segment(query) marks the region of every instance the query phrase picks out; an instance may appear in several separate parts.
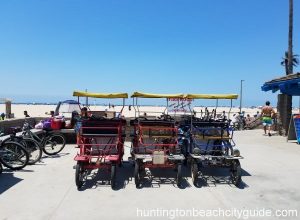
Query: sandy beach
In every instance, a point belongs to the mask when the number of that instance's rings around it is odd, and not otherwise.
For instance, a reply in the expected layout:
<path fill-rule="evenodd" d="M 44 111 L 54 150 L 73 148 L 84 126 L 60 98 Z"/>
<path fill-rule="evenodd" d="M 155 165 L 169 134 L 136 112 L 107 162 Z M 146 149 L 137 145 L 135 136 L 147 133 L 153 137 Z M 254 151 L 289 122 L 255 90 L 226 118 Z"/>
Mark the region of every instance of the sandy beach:
<path fill-rule="evenodd" d="M 35 104 L 37 105 L 29 104 L 12 104 L 12 113 L 14 113 L 15 118 L 24 118 L 23 112 L 26 110 L 31 117 L 48 117 L 48 113 L 55 110 L 56 105 L 41 105 Z M 164 112 L 165 108 L 164 106 L 142 106 L 137 109 L 135 115 L 135 109 L 133 106 L 129 111 L 129 106 L 125 106 L 123 110 L 123 115 L 126 117 L 135 117 L 138 111 L 139 110 L 141 116 L 145 111 L 149 115 L 157 116 L 161 115 L 161 112 Z M 98 111 L 114 111 L 119 112 L 122 108 L 122 106 L 115 106 L 114 108 L 107 106 L 99 106 L 91 105 L 89 110 Z M 231 110 L 230 107 L 217 107 L 217 114 L 221 114 L 224 110 L 227 115 L 230 111 L 230 116 L 239 112 L 239 108 L 234 106 Z M 242 108 L 246 115 L 248 114 L 252 117 L 259 112 L 261 112 L 261 109 L 257 107 L 258 108 Z M 196 107 L 193 109 L 197 112 L 205 111 L 205 107 Z M 0 103 L 0 113 L 5 112 L 5 105 Z M 209 112 L 213 112 L 211 111 L 216 107 L 208 107 Z M 298 113 L 298 109 L 294 109 L 293 112 Z M 275 110 L 276 112 L 276 107 Z"/>
<path fill-rule="evenodd" d="M 15 118 L 23 118 L 24 116 L 24 111 L 26 110 L 31 117 L 47 117 L 48 115 L 44 113 L 49 112 L 52 110 L 55 110 L 56 106 L 57 105 L 41 105 L 23 104 L 12 104 L 12 113 L 13 113 Z M 0 113 L 5 112 L 5 106 L 4 104 L 0 104 Z"/>

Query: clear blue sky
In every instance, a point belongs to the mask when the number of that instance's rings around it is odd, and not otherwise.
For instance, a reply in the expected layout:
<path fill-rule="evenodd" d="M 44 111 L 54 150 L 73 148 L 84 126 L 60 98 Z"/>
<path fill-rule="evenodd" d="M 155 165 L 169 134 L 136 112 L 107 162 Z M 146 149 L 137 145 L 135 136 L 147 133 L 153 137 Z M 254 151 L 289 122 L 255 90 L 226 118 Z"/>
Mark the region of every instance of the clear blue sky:
<path fill-rule="evenodd" d="M 9 97 L 19 101 L 58 101 L 65 98 L 70 98 L 73 90 L 88 90 L 96 92 L 131 92 L 138 90 L 147 92 L 218 93 L 239 93 L 240 80 L 244 78 L 244 105 L 261 105 L 267 98 L 274 102 L 276 95 L 260 91 L 260 86 L 266 81 L 284 74 L 284 69 L 280 64 L 281 58 L 287 48 L 288 22 L 288 0 L 130 0 L 79 0 L 25 0 L 0 0 L 0 73 L 2 82 L 0 88 L 0 97 Z M 294 4 L 294 53 L 300 54 L 300 2 L 296 0 Z"/>

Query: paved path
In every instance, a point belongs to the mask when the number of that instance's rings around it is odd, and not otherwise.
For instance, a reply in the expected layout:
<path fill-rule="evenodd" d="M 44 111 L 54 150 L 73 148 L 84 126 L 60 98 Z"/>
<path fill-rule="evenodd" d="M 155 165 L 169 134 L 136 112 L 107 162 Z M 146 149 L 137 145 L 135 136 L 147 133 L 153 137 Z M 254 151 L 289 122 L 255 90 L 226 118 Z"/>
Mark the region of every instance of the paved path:
<path fill-rule="evenodd" d="M 186 181 L 183 189 L 178 189 L 174 181 L 175 172 L 171 170 L 165 173 L 169 178 L 162 178 L 156 177 L 151 183 L 146 180 L 143 189 L 135 189 L 132 165 L 128 163 L 118 170 L 118 189 L 113 191 L 107 183 L 108 174 L 95 174 L 94 179 L 88 181 L 87 186 L 81 191 L 77 190 L 74 180 L 74 163 L 73 158 L 77 151 L 73 145 L 68 145 L 58 157 L 53 158 L 45 157 L 42 162 L 34 166 L 27 166 L 23 171 L 13 172 L 6 170 L 0 176 L 0 219 L 26 219 L 30 220 L 39 219 L 47 220 L 66 219 L 101 219 L 105 220 L 114 219 L 143 219 L 137 215 L 142 215 L 141 210 L 154 209 L 161 211 L 157 215 L 162 215 L 163 209 L 168 210 L 170 215 L 181 209 L 187 211 L 194 209 L 207 211 L 220 209 L 224 210 L 239 209 L 270 209 L 274 211 L 278 209 L 298 209 L 298 217 L 300 213 L 300 188 L 299 184 L 300 176 L 300 146 L 294 143 L 286 143 L 285 138 L 276 136 L 269 137 L 263 136 L 261 130 L 236 132 L 235 139 L 245 159 L 241 161 L 243 172 L 243 183 L 241 187 L 237 188 L 229 183 L 225 177 L 227 172 L 222 170 L 206 171 L 208 178 L 208 183 L 200 188 L 193 187 L 188 170 L 185 170 Z M 160 216 L 146 219 L 171 219 L 172 216 L 166 217 Z M 233 217 L 225 218 L 221 216 L 208 219 L 238 219 Z M 177 217 L 174 219 L 200 219 L 189 217 Z M 163 176 L 163 172 L 157 172 L 156 175 Z M 220 175 L 216 178 L 212 178 L 213 174 Z M 130 149 L 126 148 L 126 157 Z M 280 219 L 297 219 L 296 217 Z"/>

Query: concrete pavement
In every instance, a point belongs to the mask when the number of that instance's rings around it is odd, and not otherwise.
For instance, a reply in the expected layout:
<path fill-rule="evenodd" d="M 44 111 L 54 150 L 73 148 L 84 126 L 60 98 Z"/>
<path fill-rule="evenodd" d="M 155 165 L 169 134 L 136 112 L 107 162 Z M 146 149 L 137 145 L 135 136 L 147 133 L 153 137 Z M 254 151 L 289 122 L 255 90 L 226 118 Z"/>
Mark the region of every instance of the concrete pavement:
<path fill-rule="evenodd" d="M 241 161 L 243 172 L 243 183 L 239 189 L 232 185 L 226 177 L 229 172 L 222 170 L 205 170 L 208 183 L 203 182 L 202 187 L 196 188 L 192 183 L 189 170 L 185 169 L 185 180 L 183 189 L 179 189 L 174 182 L 175 172 L 171 170 L 165 172 L 161 171 L 154 172 L 155 177 L 152 182 L 145 180 L 143 188 L 136 189 L 133 177 L 133 166 L 127 163 L 117 171 L 118 183 L 116 190 L 112 190 L 108 182 L 109 174 L 93 172 L 82 191 L 78 191 L 75 184 L 73 167 L 76 163 L 73 159 L 78 150 L 72 145 L 66 146 L 59 156 L 53 158 L 44 157 L 41 163 L 33 166 L 27 166 L 24 170 L 12 172 L 6 169 L 0 176 L 0 219 L 47 219 L 51 220 L 68 219 L 132 219 L 198 219 L 200 217 L 182 216 L 192 210 L 201 210 L 207 212 L 218 209 L 225 210 L 255 210 L 270 209 L 273 213 L 277 210 L 294 209 L 300 214 L 300 191 L 299 187 L 300 173 L 300 146 L 295 143 L 287 143 L 284 137 L 275 136 L 269 137 L 263 136 L 261 129 L 252 131 L 240 131 L 235 133 L 235 141 L 245 159 Z M 218 217 L 214 216 L 207 219 L 239 219 L 236 217 Z M 130 143 L 126 142 L 126 159 L 129 154 Z M 280 217 L 277 219 L 300 219 L 295 217 Z M 164 210 L 168 210 L 169 216 L 162 216 Z M 254 218 L 249 219 L 274 219 L 274 217 Z M 147 214 L 157 217 L 140 217 Z M 157 210 L 150 214 L 149 210 Z M 172 215 L 177 212 L 177 216 Z"/>

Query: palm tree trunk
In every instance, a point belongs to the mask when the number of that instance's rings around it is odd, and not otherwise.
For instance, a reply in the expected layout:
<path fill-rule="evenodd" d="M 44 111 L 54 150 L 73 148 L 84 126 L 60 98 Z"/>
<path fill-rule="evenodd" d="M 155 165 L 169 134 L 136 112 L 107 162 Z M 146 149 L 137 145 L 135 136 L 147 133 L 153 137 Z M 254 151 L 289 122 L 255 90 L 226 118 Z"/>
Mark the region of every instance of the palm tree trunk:
<path fill-rule="evenodd" d="M 281 116 L 283 128 L 285 135 L 289 134 L 288 133 L 289 125 L 291 117 L 292 111 L 292 96 L 284 94 L 282 98 L 284 98 L 283 99 L 280 106 L 279 107 L 280 103 L 278 103 L 278 110 L 280 111 L 279 114 Z M 293 73 L 293 0 L 289 0 L 289 23 L 288 42 L 288 66 L 287 70 L 288 70 L 286 74 L 288 75 Z"/>
<path fill-rule="evenodd" d="M 293 0 L 289 0 L 289 24 L 288 41 L 288 70 L 289 70 L 288 74 L 292 74 L 293 72 Z"/>
<path fill-rule="evenodd" d="M 288 133 L 289 126 L 291 117 L 292 105 L 292 96 L 284 94 L 278 94 L 277 110 L 278 112 L 277 116 L 278 121 L 278 125 L 279 133 L 285 135 L 289 134 Z"/>
<path fill-rule="evenodd" d="M 285 60 L 285 71 L 287 76 L 289 73 L 289 66 L 288 62 L 289 64 L 288 59 L 287 57 Z"/>

